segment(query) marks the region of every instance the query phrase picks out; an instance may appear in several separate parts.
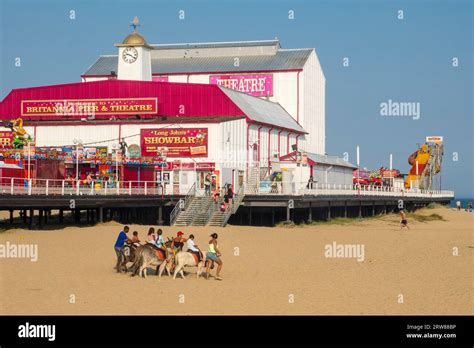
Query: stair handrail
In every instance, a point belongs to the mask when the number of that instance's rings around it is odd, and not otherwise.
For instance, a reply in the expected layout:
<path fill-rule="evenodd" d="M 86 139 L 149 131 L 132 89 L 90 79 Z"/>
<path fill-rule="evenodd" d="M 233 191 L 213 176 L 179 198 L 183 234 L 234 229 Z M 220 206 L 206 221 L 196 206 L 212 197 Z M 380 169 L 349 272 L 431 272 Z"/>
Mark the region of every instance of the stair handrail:
<path fill-rule="evenodd" d="M 221 227 L 224 227 L 229 219 L 231 215 L 235 214 L 237 211 L 243 199 L 244 194 L 244 186 L 241 186 L 238 191 L 237 194 L 234 194 L 234 198 L 232 201 L 231 205 L 228 210 L 224 213 L 224 216 L 221 222 Z"/>
<path fill-rule="evenodd" d="M 194 197 L 196 194 L 196 183 L 194 183 L 188 191 L 185 197 L 184 198 L 184 202 L 183 209 L 181 210 L 186 210 L 190 203 L 191 203 L 192 197 Z"/>
<path fill-rule="evenodd" d="M 217 209 L 217 207 L 220 205 L 216 202 L 212 201 L 210 205 L 206 211 L 203 215 L 204 221 L 205 221 L 204 225 L 208 225 L 207 224 L 210 218 Z"/>
<path fill-rule="evenodd" d="M 170 225 L 174 225 L 175 222 L 178 216 L 180 211 L 184 211 L 189 205 L 191 201 L 191 197 L 194 197 L 196 192 L 196 183 L 194 183 L 188 191 L 185 197 L 184 198 L 180 198 L 170 214 Z"/>

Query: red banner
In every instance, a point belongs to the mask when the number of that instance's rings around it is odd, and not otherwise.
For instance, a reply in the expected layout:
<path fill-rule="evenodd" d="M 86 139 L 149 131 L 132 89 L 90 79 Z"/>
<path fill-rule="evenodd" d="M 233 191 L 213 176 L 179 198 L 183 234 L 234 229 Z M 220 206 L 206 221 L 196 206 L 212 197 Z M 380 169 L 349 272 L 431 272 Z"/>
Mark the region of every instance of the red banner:
<path fill-rule="evenodd" d="M 116 98 L 112 99 L 80 99 L 58 100 L 23 100 L 21 103 L 21 112 L 22 116 L 83 116 L 106 115 L 133 114 L 156 114 L 158 110 L 158 105 L 157 98 Z"/>
<path fill-rule="evenodd" d="M 141 129 L 141 150 L 142 156 L 148 156 L 155 157 L 161 155 L 167 157 L 207 157 L 208 153 L 208 128 L 169 128 L 167 129 Z"/>
<path fill-rule="evenodd" d="M 5 148 L 11 148 L 13 145 L 13 141 L 15 136 L 14 132 L 10 131 L 0 131 L 0 147 Z"/>

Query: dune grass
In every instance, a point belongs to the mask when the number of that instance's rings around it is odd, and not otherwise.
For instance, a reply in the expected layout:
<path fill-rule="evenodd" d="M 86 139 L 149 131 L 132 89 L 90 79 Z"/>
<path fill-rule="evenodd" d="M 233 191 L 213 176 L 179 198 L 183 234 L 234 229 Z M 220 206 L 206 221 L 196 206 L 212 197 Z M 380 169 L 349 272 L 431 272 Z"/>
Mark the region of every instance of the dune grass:
<path fill-rule="evenodd" d="M 408 212 L 407 217 L 415 220 L 419 222 L 438 221 L 446 221 L 442 216 L 436 213 L 434 213 L 429 215 L 425 215 L 419 214 L 415 212 L 416 213 L 409 213 Z"/>
<path fill-rule="evenodd" d="M 432 202 L 433 203 L 429 203 L 426 207 L 428 209 L 432 209 L 445 208 L 447 207 L 443 205 L 438 203 Z"/>

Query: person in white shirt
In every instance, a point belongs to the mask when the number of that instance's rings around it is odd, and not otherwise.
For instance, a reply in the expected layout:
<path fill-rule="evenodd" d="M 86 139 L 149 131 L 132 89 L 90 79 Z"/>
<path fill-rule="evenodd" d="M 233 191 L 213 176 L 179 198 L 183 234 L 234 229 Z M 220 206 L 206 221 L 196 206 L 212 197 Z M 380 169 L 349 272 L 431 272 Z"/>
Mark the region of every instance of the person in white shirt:
<path fill-rule="evenodd" d="M 188 239 L 187 242 L 187 251 L 190 252 L 195 253 L 199 256 L 199 260 L 202 260 L 202 254 L 198 247 L 194 242 L 194 236 L 195 235 L 191 234 Z"/>
<path fill-rule="evenodd" d="M 163 231 L 160 229 L 158 229 L 155 244 L 158 248 L 163 248 L 164 242 L 164 240 L 162 235 Z"/>
<path fill-rule="evenodd" d="M 460 211 L 461 209 L 461 202 L 458 200 L 456 203 L 457 210 Z"/>

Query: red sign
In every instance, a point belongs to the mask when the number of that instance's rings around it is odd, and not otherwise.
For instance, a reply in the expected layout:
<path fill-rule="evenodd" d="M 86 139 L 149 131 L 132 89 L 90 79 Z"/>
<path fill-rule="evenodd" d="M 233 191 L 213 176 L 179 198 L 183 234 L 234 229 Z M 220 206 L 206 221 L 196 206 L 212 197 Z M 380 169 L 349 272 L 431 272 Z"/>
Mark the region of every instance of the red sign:
<path fill-rule="evenodd" d="M 141 129 L 141 150 L 142 156 L 148 156 L 155 157 L 159 155 L 163 155 L 167 157 L 207 157 L 208 153 L 208 128 L 164 128 L 162 129 Z"/>
<path fill-rule="evenodd" d="M 273 74 L 256 74 L 254 75 L 222 75 L 210 76 L 210 84 L 215 84 L 231 89 L 246 93 L 253 96 L 273 96 Z"/>
<path fill-rule="evenodd" d="M 13 141 L 15 136 L 14 132 L 10 131 L 0 131 L 0 147 L 5 148 L 11 148 L 13 144 Z"/>
<path fill-rule="evenodd" d="M 21 100 L 21 116 L 83 116 L 106 115 L 133 114 L 156 114 L 158 110 L 158 105 L 157 98 L 114 98 L 110 99 L 79 99 L 57 100 Z"/>
<path fill-rule="evenodd" d="M 168 82 L 168 76 L 153 76 L 152 79 L 153 82 Z"/>

